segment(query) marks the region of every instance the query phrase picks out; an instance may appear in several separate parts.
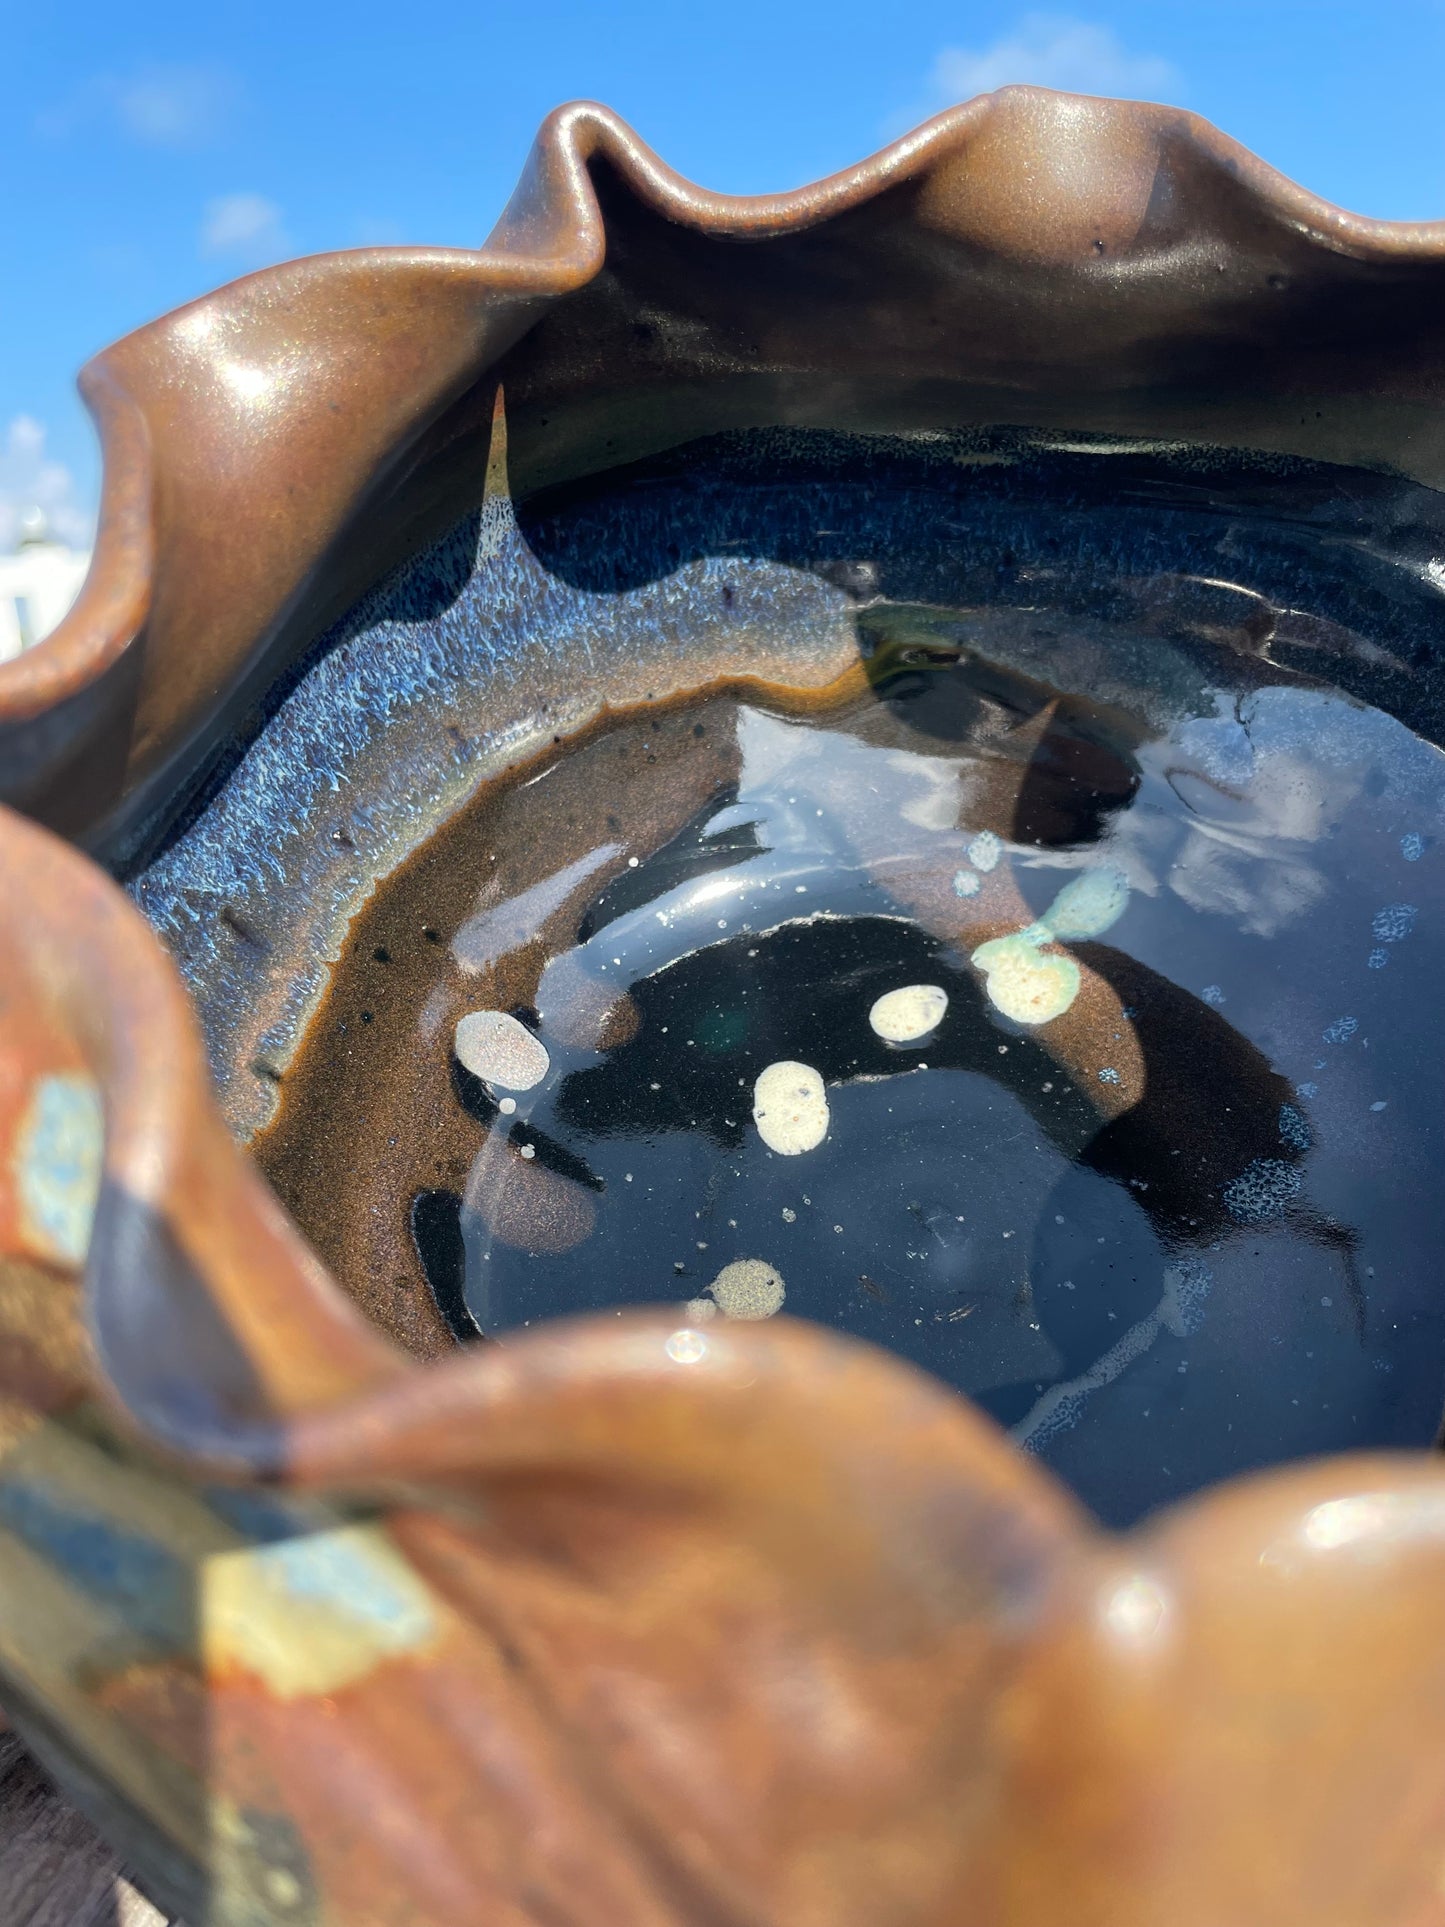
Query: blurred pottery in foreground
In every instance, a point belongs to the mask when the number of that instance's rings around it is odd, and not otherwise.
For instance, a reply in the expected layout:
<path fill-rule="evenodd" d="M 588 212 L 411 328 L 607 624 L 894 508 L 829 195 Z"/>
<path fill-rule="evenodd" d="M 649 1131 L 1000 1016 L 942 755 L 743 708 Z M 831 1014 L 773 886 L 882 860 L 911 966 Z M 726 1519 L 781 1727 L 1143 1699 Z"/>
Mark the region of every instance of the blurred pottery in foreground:
<path fill-rule="evenodd" d="M 325 256 L 256 274 L 118 343 L 83 378 L 106 445 L 105 499 L 94 568 L 76 607 L 49 642 L 0 668 L 0 1179 L 0 1699 L 23 1735 L 165 1901 L 199 1925 L 765 1922 L 838 1927 L 973 1921 L 1426 1923 L 1445 1906 L 1445 1695 L 1433 1656 L 1445 1550 L 1445 1478 L 1433 1453 L 1353 1454 L 1232 1482 L 1113 1536 L 968 1402 L 886 1353 L 797 1321 L 689 1323 L 662 1309 L 548 1324 L 498 1345 L 453 1350 L 434 1312 L 338 1288 L 238 1145 L 265 1121 L 350 922 L 375 888 L 480 782 L 613 709 L 724 682 L 829 687 L 835 663 L 769 661 L 761 630 L 726 657 L 663 621 L 635 652 L 598 645 L 612 591 L 585 582 L 590 661 L 548 649 L 563 598 L 533 584 L 511 655 L 449 657 L 476 569 L 506 551 L 512 505 L 722 433 L 801 429 L 878 443 L 969 433 L 978 469 L 1012 459 L 993 430 L 1057 451 L 1249 450 L 1267 498 L 1273 461 L 1370 472 L 1390 486 L 1339 511 L 1424 583 L 1445 579 L 1428 507 L 1445 476 L 1445 230 L 1369 223 L 1316 202 L 1188 114 L 1017 89 L 955 110 L 843 176 L 774 200 L 729 201 L 681 183 L 605 111 L 574 106 L 551 119 L 488 249 Z M 1436 733 L 1437 658 L 1348 644 L 1225 582 L 1192 602 L 1188 640 L 1344 691 Z M 350 661 L 329 763 L 301 755 L 289 691 Z M 102 866 L 131 884 L 183 964 L 202 1022 L 159 941 Z M 866 630 L 869 587 L 838 557 L 828 567 Z M 366 603 L 390 570 L 423 556 L 401 603 Z"/>

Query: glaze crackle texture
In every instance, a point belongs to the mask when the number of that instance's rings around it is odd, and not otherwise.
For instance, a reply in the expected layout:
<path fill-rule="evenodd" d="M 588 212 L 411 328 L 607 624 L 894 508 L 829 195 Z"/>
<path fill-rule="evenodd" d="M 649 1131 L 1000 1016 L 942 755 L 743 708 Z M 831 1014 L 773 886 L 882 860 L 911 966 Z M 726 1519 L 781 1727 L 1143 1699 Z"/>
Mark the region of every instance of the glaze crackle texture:
<path fill-rule="evenodd" d="M 1445 228 L 1374 224 L 1327 207 L 1178 111 L 1012 89 L 948 113 L 842 177 L 766 201 L 697 191 L 595 106 L 554 115 L 488 248 L 324 256 L 256 274 L 118 343 L 84 373 L 107 462 L 95 570 L 58 634 L 0 676 L 0 1703 L 166 1906 L 214 1927 L 542 1927 L 1243 1922 L 1417 1927 L 1441 1914 L 1444 1699 L 1435 1653 L 1445 1560 L 1437 1106 L 1445 556 Z"/>

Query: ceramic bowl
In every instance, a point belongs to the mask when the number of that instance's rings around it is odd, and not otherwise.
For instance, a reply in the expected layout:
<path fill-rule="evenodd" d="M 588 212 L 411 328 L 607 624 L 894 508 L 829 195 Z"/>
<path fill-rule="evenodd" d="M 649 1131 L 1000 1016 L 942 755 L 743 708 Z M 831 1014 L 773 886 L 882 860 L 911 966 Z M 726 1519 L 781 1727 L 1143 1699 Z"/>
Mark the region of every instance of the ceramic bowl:
<path fill-rule="evenodd" d="M 102 517 L 92 575 L 62 629 L 0 677 L 0 1470 L 0 1700 L 28 1742 L 163 1900 L 198 1927 L 469 1927 L 472 1922 L 878 1927 L 966 1921 L 1423 1923 L 1442 1903 L 1436 1596 L 1445 1573 L 1445 1476 L 1430 1449 L 1322 1457 L 1229 1482 L 1113 1533 L 984 1413 L 905 1359 L 799 1319 L 686 1328 L 665 1306 L 547 1324 L 503 1344 L 458 1347 L 431 1301 L 336 1284 L 250 1160 L 357 909 L 478 786 L 604 713 L 727 679 L 822 689 L 852 646 L 877 545 L 775 546 L 747 635 L 703 619 L 697 573 L 717 532 L 701 511 L 673 557 L 628 550 L 624 584 L 536 536 L 536 503 L 607 500 L 616 477 L 680 475 L 700 447 L 724 495 L 807 456 L 809 488 L 905 460 L 878 499 L 897 506 L 919 475 L 1052 477 L 1018 514 L 1077 516 L 1084 466 L 1113 461 L 1125 502 L 1177 485 L 1308 529 L 1347 568 L 1437 594 L 1445 455 L 1445 228 L 1376 224 L 1328 207 L 1184 112 L 1013 88 L 946 114 L 845 174 L 780 197 L 733 201 L 682 182 L 605 110 L 573 105 L 545 125 L 517 193 L 484 251 L 369 250 L 258 272 L 119 342 L 81 378 L 105 445 Z M 1303 676 L 1431 741 L 1441 683 L 1428 625 L 1379 631 L 1233 578 L 1122 564 L 1136 595 L 1167 574 L 1184 641 L 1248 657 L 1262 688 Z M 928 541 L 902 532 L 887 566 L 925 570 Z"/>

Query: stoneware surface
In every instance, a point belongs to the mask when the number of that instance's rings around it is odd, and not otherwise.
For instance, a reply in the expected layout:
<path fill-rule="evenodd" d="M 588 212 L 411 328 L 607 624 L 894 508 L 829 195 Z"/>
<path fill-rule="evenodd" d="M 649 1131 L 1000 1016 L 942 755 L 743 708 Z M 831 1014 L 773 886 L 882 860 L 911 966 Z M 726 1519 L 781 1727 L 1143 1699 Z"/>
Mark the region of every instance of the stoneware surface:
<path fill-rule="evenodd" d="M 510 501 L 709 434 L 779 425 L 877 436 L 1000 425 L 1054 440 L 1206 444 L 1373 470 L 1418 489 L 1445 484 L 1445 228 L 1371 224 L 1321 204 L 1185 113 L 1014 89 L 947 114 L 847 174 L 776 200 L 729 201 L 681 182 L 604 110 L 571 106 L 553 117 L 487 250 L 340 254 L 258 273 L 128 338 L 85 372 L 107 465 L 96 565 L 72 616 L 0 676 L 0 1235 L 0 1699 L 20 1733 L 165 1905 L 198 1927 L 616 1926 L 940 1927 L 957 1922 L 1418 1927 L 1445 1918 L 1445 1677 L 1436 1655 L 1445 1564 L 1445 1473 L 1428 1453 L 1342 1456 L 1229 1484 L 1114 1537 L 965 1400 L 885 1353 L 789 1318 L 685 1332 L 656 1312 L 546 1325 L 502 1346 L 451 1350 L 364 1312 L 327 1275 L 240 1147 L 295 1038 L 337 924 L 417 837 L 406 793 L 376 795 L 278 874 L 264 927 L 222 870 L 184 869 L 185 840 L 287 743 L 267 728 L 309 652 L 389 571 L 469 518 L 475 554 L 501 542 Z M 659 664 L 608 658 L 561 679 L 537 634 L 498 670 L 490 734 L 400 759 L 438 810 L 555 728 L 580 724 Z M 221 985 L 202 1031 L 174 963 L 112 876 L 130 879 L 194 981 Z M 367 719 L 337 715 L 337 757 L 365 750 Z M 461 591 L 445 582 L 409 620 L 436 624 Z M 455 673 L 440 644 L 419 678 Z"/>

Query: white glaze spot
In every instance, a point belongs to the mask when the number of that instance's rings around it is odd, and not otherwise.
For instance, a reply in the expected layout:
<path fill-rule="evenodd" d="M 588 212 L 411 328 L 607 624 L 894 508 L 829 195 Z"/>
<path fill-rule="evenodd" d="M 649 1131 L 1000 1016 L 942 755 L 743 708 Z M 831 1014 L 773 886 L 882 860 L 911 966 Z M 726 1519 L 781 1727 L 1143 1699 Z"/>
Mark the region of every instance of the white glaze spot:
<path fill-rule="evenodd" d="M 948 996 L 940 986 L 915 983 L 887 993 L 875 1001 L 869 1013 L 869 1023 L 877 1035 L 892 1043 L 907 1043 L 926 1037 L 942 1021 L 948 1006 Z"/>
<path fill-rule="evenodd" d="M 816 1069 L 794 1060 L 781 1060 L 768 1066 L 759 1076 L 754 1087 L 753 1118 L 766 1146 L 782 1155 L 798 1155 L 816 1148 L 828 1136 L 829 1110 L 824 1081 Z"/>
<path fill-rule="evenodd" d="M 489 1084 L 507 1090 L 526 1091 L 543 1081 L 550 1067 L 550 1056 L 541 1041 L 521 1022 L 506 1012 L 489 1010 L 467 1013 L 457 1024 L 454 1043 L 456 1057 L 466 1070 Z"/>
<path fill-rule="evenodd" d="M 785 1292 L 783 1279 L 774 1267 L 758 1259 L 737 1260 L 724 1267 L 709 1288 L 718 1308 L 726 1318 L 741 1320 L 759 1320 L 775 1315 L 784 1304 Z"/>

